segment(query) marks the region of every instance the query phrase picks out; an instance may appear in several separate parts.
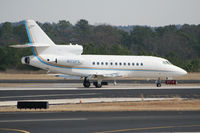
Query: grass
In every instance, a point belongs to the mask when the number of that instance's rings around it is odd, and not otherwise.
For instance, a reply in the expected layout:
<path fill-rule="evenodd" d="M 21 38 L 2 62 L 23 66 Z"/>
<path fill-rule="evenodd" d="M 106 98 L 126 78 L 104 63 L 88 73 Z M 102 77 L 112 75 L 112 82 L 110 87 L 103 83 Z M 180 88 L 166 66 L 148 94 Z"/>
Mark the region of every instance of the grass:
<path fill-rule="evenodd" d="M 0 80 L 12 80 L 10 79 L 15 80 L 30 79 L 30 80 L 33 79 L 64 79 L 62 78 L 61 78 L 53 76 L 46 74 L 16 74 L 4 73 L 0 73 Z"/>

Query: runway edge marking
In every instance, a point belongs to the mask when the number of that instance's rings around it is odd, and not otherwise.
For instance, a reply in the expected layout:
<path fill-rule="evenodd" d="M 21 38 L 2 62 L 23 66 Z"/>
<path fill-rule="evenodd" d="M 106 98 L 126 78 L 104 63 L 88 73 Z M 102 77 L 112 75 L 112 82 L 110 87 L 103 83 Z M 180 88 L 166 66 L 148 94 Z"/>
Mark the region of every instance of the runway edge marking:
<path fill-rule="evenodd" d="M 3 128 L 0 128 L 0 132 L 1 130 L 6 131 L 15 131 L 23 133 L 31 133 L 29 132 L 24 130 L 16 129 Z"/>

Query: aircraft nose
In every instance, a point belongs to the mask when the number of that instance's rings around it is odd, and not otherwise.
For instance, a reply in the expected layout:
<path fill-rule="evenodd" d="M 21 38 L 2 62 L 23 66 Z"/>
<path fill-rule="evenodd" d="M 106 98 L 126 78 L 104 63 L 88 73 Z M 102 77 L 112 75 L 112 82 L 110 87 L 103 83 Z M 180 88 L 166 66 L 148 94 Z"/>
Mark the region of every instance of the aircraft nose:
<path fill-rule="evenodd" d="M 177 74 L 180 75 L 186 75 L 187 73 L 188 72 L 183 69 L 178 67 L 177 68 Z"/>

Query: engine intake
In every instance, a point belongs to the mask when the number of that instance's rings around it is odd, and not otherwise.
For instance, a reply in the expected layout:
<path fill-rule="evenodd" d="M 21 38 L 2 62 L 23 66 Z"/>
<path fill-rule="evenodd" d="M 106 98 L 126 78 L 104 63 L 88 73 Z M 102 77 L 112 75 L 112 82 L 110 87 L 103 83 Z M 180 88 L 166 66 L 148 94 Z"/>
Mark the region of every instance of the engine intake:
<path fill-rule="evenodd" d="M 30 64 L 30 57 L 28 56 L 24 57 L 23 56 L 21 60 L 22 64 Z"/>

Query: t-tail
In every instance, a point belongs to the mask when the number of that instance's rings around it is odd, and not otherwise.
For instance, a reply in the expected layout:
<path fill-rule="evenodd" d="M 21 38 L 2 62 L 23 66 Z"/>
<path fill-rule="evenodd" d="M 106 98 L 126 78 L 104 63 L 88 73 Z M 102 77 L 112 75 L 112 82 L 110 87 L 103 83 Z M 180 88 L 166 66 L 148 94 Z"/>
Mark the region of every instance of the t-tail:
<path fill-rule="evenodd" d="M 34 20 L 25 20 L 24 22 L 27 33 L 29 39 L 29 43 L 22 45 L 11 45 L 11 47 L 20 48 L 24 48 L 31 47 L 33 52 L 33 55 L 38 55 L 42 53 L 44 53 L 42 54 L 48 53 L 49 50 L 48 50 L 50 46 L 55 46 L 55 44 L 46 34 L 38 25 Z"/>
<path fill-rule="evenodd" d="M 40 46 L 44 45 L 51 46 L 51 45 L 55 45 L 55 44 L 46 34 L 38 25 L 34 20 L 25 20 L 24 22 L 28 36 L 30 43 L 30 44 L 39 45 L 37 46 L 42 45 Z"/>
<path fill-rule="evenodd" d="M 32 48 L 33 56 L 35 56 L 37 57 L 39 61 L 44 62 L 44 57 L 48 58 L 49 62 L 45 64 L 47 64 L 52 61 L 51 60 L 55 61 L 55 59 L 50 59 L 53 58 L 61 58 L 58 56 L 66 56 L 68 57 L 73 55 L 74 56 L 81 55 L 83 51 L 83 47 L 80 45 L 56 45 L 47 35 L 39 26 L 34 20 L 25 20 L 24 22 L 27 33 L 29 39 L 29 43 L 21 45 L 12 45 L 9 47 L 20 48 L 28 48 L 28 47 Z M 31 56 L 25 56 L 27 57 L 22 57 L 22 63 L 25 64 L 29 64 Z"/>

